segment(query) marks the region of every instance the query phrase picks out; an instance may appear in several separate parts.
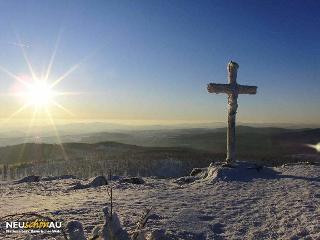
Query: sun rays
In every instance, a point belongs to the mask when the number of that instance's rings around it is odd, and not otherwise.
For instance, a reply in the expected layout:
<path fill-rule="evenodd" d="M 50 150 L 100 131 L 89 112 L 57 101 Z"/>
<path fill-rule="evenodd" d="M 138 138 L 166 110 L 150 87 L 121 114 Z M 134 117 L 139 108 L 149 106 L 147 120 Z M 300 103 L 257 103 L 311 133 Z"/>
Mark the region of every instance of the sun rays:
<path fill-rule="evenodd" d="M 60 32 L 56 41 L 46 70 L 39 77 L 33 67 L 25 49 L 18 34 L 16 34 L 18 45 L 17 45 L 21 50 L 23 58 L 28 68 L 30 77 L 20 76 L 12 72 L 0 64 L 0 71 L 1 71 L 13 79 L 19 85 L 19 89 L 12 92 L 4 93 L 0 94 L 3 95 L 20 98 L 23 102 L 22 106 L 20 107 L 4 120 L 2 123 L 8 122 L 27 109 L 33 109 L 29 124 L 25 134 L 27 139 L 33 126 L 39 112 L 43 112 L 49 125 L 53 128 L 55 136 L 60 147 L 65 160 L 68 160 L 68 157 L 61 141 L 54 119 L 50 110 L 51 107 L 58 109 L 69 115 L 74 116 L 72 112 L 60 103 L 59 103 L 57 97 L 62 96 L 77 95 L 82 93 L 69 91 L 65 92 L 55 90 L 55 87 L 65 79 L 80 66 L 81 62 L 74 65 L 68 69 L 56 79 L 50 79 L 52 69 L 61 38 L 61 32 Z M 22 147 L 20 156 L 23 156 L 24 147 Z"/>
<path fill-rule="evenodd" d="M 42 110 L 51 106 L 58 108 L 64 112 L 69 115 L 75 115 L 71 111 L 57 102 L 56 97 L 61 96 L 76 95 L 81 93 L 73 92 L 67 92 L 55 91 L 54 88 L 57 84 L 57 80 L 61 81 L 69 75 L 65 74 L 53 82 L 54 83 L 49 84 L 47 79 L 43 78 L 44 79 L 38 79 L 36 75 L 33 74 L 31 81 L 24 81 L 21 77 L 17 76 L 6 69 L 2 66 L 0 66 L 0 71 L 7 73 L 7 75 L 13 78 L 18 82 L 22 84 L 21 89 L 12 93 L 5 94 L 11 96 L 19 97 L 23 100 L 23 105 L 8 117 L 4 122 L 11 120 L 15 116 L 24 110 L 28 108 L 37 108 L 38 110 Z M 31 66 L 30 71 L 33 71 L 32 68 Z"/>

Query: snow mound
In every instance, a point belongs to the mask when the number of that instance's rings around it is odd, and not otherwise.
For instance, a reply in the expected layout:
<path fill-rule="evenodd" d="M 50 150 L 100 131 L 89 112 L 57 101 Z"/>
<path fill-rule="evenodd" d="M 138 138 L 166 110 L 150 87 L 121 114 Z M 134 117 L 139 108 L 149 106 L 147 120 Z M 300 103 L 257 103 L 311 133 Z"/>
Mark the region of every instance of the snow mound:
<path fill-rule="evenodd" d="M 217 181 L 221 180 L 226 181 L 238 181 L 247 182 L 251 181 L 255 179 L 269 179 L 280 178 L 281 173 L 277 172 L 273 168 L 265 167 L 263 166 L 245 162 L 237 162 L 232 166 L 223 166 L 225 165 L 215 166 L 211 165 L 208 167 L 207 174 L 204 180 L 211 181 Z"/>
<path fill-rule="evenodd" d="M 185 184 L 197 182 L 201 181 L 202 182 L 206 182 L 213 183 L 217 181 L 239 181 L 246 182 L 261 178 L 264 179 L 269 179 L 280 178 L 280 173 L 271 168 L 265 167 L 264 166 L 246 162 L 237 162 L 231 166 L 230 165 L 216 164 L 211 164 L 206 168 L 201 168 L 193 169 L 189 176 L 182 177 L 174 180 L 175 183 L 180 184 Z"/>

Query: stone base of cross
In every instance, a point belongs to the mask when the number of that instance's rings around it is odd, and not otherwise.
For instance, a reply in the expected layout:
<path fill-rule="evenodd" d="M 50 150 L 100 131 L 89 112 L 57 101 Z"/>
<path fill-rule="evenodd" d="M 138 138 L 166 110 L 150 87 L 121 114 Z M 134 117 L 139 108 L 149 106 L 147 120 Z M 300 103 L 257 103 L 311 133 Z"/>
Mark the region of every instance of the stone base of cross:
<path fill-rule="evenodd" d="M 236 77 L 237 79 L 237 71 L 239 66 L 236 62 L 230 61 L 227 68 L 228 72 L 228 84 L 224 84 L 208 83 L 207 89 L 209 93 L 224 93 L 228 94 L 228 116 L 227 139 L 227 150 L 226 165 L 231 166 L 236 159 L 236 140 L 235 131 L 236 115 L 238 106 L 237 99 L 239 94 L 256 94 L 257 90 L 257 86 L 251 86 L 241 85 L 237 84 Z"/>

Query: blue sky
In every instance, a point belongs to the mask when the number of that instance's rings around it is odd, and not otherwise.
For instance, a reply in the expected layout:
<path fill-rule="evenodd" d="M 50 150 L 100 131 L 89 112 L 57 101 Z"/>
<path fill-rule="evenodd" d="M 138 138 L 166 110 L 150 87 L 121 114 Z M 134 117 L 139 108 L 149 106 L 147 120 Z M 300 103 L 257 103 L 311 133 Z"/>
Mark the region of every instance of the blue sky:
<path fill-rule="evenodd" d="M 179 122 L 194 121 L 199 122 L 226 121 L 226 96 L 207 94 L 205 85 L 210 82 L 226 83 L 226 68 L 228 61 L 233 60 L 239 63 L 238 82 L 242 84 L 258 85 L 258 94 L 254 96 L 240 96 L 238 120 L 244 122 L 259 122 L 320 123 L 320 44 L 320 3 L 316 1 L 0 1 L 0 30 L 0 65 L 21 76 L 29 73 L 17 42 L 16 34 L 20 37 L 22 43 L 30 46 L 25 49 L 36 72 L 40 73 L 46 68 L 59 35 L 60 39 L 50 77 L 52 81 L 76 64 L 80 63 L 79 67 L 57 86 L 58 90 L 84 92 L 86 94 L 75 96 L 65 96 L 55 99 L 61 104 L 74 113 L 73 119 L 130 120 Z M 2 110 L 1 117 L 4 118 L 21 105 L 14 97 L 2 96 L 0 106 Z M 1 71 L 0 76 L 0 88 L 2 92 L 9 91 L 15 81 Z M 57 118 L 68 118 L 63 113 L 53 109 L 53 115 Z M 29 112 L 25 112 L 19 117 L 26 117 Z"/>

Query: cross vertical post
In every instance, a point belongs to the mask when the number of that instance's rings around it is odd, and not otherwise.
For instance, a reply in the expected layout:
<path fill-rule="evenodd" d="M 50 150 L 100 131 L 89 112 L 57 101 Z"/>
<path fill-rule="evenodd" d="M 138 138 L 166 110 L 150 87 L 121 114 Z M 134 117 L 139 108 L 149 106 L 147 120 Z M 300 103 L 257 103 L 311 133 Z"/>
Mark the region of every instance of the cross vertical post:
<path fill-rule="evenodd" d="M 238 95 L 238 93 L 236 89 L 237 87 L 236 79 L 237 77 L 238 64 L 232 62 L 228 64 L 228 82 L 234 91 L 230 94 L 228 96 L 228 118 L 227 139 L 227 151 L 226 164 L 231 164 L 236 158 L 236 139 L 235 130 L 236 116 L 238 105 L 237 101 Z"/>
<path fill-rule="evenodd" d="M 237 76 L 237 71 L 239 66 L 236 62 L 230 61 L 227 68 L 228 72 L 228 84 L 223 84 L 209 83 L 207 87 L 208 93 L 224 93 L 228 94 L 228 116 L 227 139 L 227 149 L 226 164 L 231 165 L 236 159 L 236 133 L 235 135 L 236 127 L 236 116 L 238 105 L 237 101 L 238 97 L 238 94 L 256 94 L 257 88 L 256 86 L 239 85 L 236 80 Z"/>

